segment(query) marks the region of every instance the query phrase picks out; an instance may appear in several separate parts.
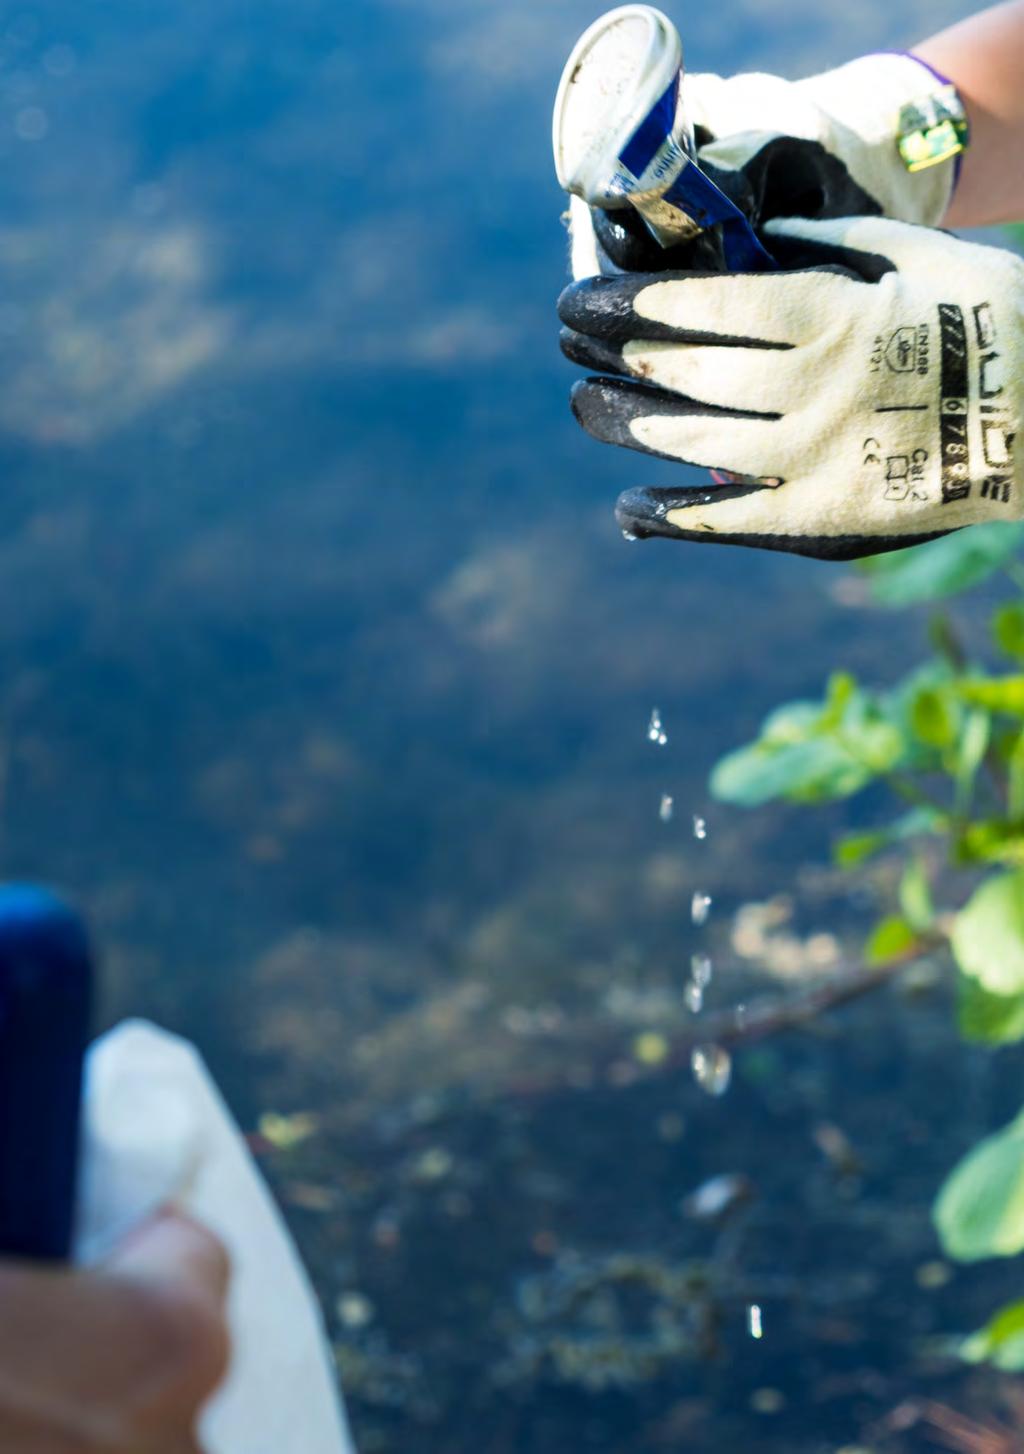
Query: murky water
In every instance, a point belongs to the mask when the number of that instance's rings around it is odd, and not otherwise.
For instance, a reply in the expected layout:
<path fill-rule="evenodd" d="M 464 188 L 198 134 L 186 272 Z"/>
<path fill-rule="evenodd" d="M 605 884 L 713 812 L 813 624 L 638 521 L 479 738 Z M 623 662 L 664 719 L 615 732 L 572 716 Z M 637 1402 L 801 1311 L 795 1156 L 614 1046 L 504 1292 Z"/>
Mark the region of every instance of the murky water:
<path fill-rule="evenodd" d="M 247 1128 L 265 1114 L 315 1113 L 315 1132 L 268 1143 L 267 1167 L 313 1269 L 331 1323 L 363 1454 L 613 1454 L 926 1450 L 924 1429 L 891 1416 L 924 1395 L 982 1409 L 994 1391 L 949 1360 L 942 1337 L 979 1321 L 1000 1296 L 998 1270 L 932 1272 L 938 1255 L 927 1212 L 938 1178 L 979 1130 L 1016 1111 L 1017 1066 L 959 1046 L 942 986 L 910 1004 L 894 994 L 852 1007 L 814 1033 L 725 1049 L 701 1033 L 708 1085 L 692 1079 L 693 1036 L 723 1006 L 787 987 L 857 949 L 880 893 L 828 869 L 829 835 L 872 805 L 821 814 L 715 812 L 710 835 L 654 820 L 707 802 L 707 770 L 781 698 L 813 692 L 834 661 L 886 677 L 918 651 L 921 624 L 850 608 L 832 568 L 729 551 L 622 544 L 610 508 L 621 487 L 677 478 L 670 466 L 598 447 L 570 419 L 551 306 L 564 275 L 564 240 L 547 151 L 547 107 L 565 53 L 594 5 L 297 1 L 84 6 L 48 0 L 0 18 L 0 344 L 6 383 L 0 396 L 2 871 L 52 880 L 85 904 L 105 950 L 105 1019 L 147 1013 L 197 1039 Z M 691 65 L 802 70 L 907 39 L 967 8 L 902 3 L 779 13 L 737 1 L 684 19 Z M 710 1221 L 685 1211 L 695 1190 L 723 1175 L 736 1192 Z M 707 923 L 690 923 L 691 895 L 715 900 Z M 640 735 L 659 701 L 655 752 Z M 694 1019 L 685 985 L 711 1000 Z"/>

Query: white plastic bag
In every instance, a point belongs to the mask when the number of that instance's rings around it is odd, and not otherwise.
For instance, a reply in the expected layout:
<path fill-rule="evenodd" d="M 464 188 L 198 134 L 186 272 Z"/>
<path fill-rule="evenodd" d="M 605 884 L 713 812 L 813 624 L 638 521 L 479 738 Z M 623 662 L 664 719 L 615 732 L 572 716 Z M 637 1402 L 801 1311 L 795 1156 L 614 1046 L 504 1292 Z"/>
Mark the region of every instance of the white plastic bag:
<path fill-rule="evenodd" d="M 233 1264 L 228 1306 L 234 1356 L 227 1380 L 204 1413 L 200 1434 L 211 1454 L 354 1454 L 326 1341 L 320 1310 L 291 1238 L 234 1121 L 196 1050 L 187 1042 L 142 1021 L 129 1021 L 99 1040 L 88 1053 L 84 1096 L 82 1180 L 75 1259 L 85 1264 L 99 1260 L 130 1227 L 172 1201 L 221 1238 Z"/>

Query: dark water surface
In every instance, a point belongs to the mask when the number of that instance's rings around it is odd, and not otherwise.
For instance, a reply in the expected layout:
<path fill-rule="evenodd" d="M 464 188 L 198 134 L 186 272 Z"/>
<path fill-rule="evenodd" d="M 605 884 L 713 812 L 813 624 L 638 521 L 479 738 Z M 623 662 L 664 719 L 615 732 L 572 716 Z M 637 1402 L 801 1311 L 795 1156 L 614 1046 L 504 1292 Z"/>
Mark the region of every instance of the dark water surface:
<path fill-rule="evenodd" d="M 835 568 L 726 550 L 624 545 L 609 508 L 621 487 L 672 476 L 667 466 L 594 446 L 572 424 L 551 309 L 565 262 L 547 139 L 549 103 L 566 49 L 596 5 L 464 0 L 209 0 L 205 5 L 49 2 L 0 12 L 0 318 L 2 872 L 52 880 L 84 902 L 107 952 L 106 1020 L 143 1012 L 197 1040 L 246 1127 L 267 1110 L 316 1113 L 318 1134 L 267 1162 L 326 1301 L 363 1454 L 634 1454 L 657 1450 L 908 1451 L 932 1447 L 919 1424 L 901 1433 L 891 1411 L 932 1395 L 977 1410 L 991 1390 L 956 1371 L 940 1337 L 976 1324 L 999 1295 L 995 1275 L 941 1268 L 927 1210 L 941 1175 L 981 1128 L 1014 1111 L 1014 1062 L 962 1050 L 941 988 L 914 1002 L 892 993 L 739 1057 L 727 1097 L 710 1100 L 680 1071 L 636 1079 L 635 1036 L 686 1033 L 680 994 L 692 951 L 715 953 L 717 1005 L 763 988 L 764 976 L 732 944 L 740 906 L 789 895 L 788 936 L 828 933 L 854 950 L 883 887 L 837 881 L 827 854 L 842 815 L 708 810 L 707 770 L 781 698 L 815 689 L 836 660 L 885 680 L 920 650 L 921 622 L 850 607 Z M 864 50 L 905 44 L 971 7 L 875 1 L 842 12 L 732 0 L 684 23 L 695 67 L 808 70 Z M 753 1195 L 724 1230 L 687 1219 L 680 1200 L 719 1172 L 748 1176 Z M 822 1124 L 843 1129 L 860 1169 L 843 1176 L 819 1150 Z M 707 930 L 688 923 L 695 889 L 716 900 Z M 644 740 L 656 704 L 671 739 L 663 750 Z M 745 1308 L 764 1305 L 765 1338 L 748 1338 Z M 657 821 L 663 791 L 679 805 L 674 825 Z M 711 819 L 706 843 L 689 834 L 692 811 Z M 808 969 L 793 945 L 775 975 Z"/>

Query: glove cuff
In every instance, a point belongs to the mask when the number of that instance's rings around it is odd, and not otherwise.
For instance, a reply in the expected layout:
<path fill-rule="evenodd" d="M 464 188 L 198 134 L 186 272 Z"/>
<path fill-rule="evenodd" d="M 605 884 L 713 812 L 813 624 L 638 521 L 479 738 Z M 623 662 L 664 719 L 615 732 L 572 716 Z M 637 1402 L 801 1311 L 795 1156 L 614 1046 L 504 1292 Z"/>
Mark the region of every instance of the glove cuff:
<path fill-rule="evenodd" d="M 908 107 L 927 108 L 951 83 L 920 58 L 906 52 L 885 52 L 864 56 L 831 71 L 797 83 L 797 87 L 821 108 L 833 133 L 826 145 L 844 161 L 855 180 L 878 201 L 885 215 L 893 219 L 932 226 L 940 224 L 948 208 L 959 172 L 961 152 L 911 172 L 900 151 L 901 113 Z"/>

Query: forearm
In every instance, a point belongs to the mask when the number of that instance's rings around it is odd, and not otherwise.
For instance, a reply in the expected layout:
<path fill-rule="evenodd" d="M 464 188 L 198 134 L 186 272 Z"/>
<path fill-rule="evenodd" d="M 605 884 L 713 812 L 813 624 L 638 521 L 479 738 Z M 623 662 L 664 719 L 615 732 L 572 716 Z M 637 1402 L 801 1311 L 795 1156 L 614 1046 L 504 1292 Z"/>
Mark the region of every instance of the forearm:
<path fill-rule="evenodd" d="M 955 83 L 967 109 L 971 130 L 971 141 L 954 196 L 944 221 L 947 227 L 971 227 L 1024 219 L 1024 0 L 1011 0 L 958 23 L 915 47 L 913 53 Z"/>

